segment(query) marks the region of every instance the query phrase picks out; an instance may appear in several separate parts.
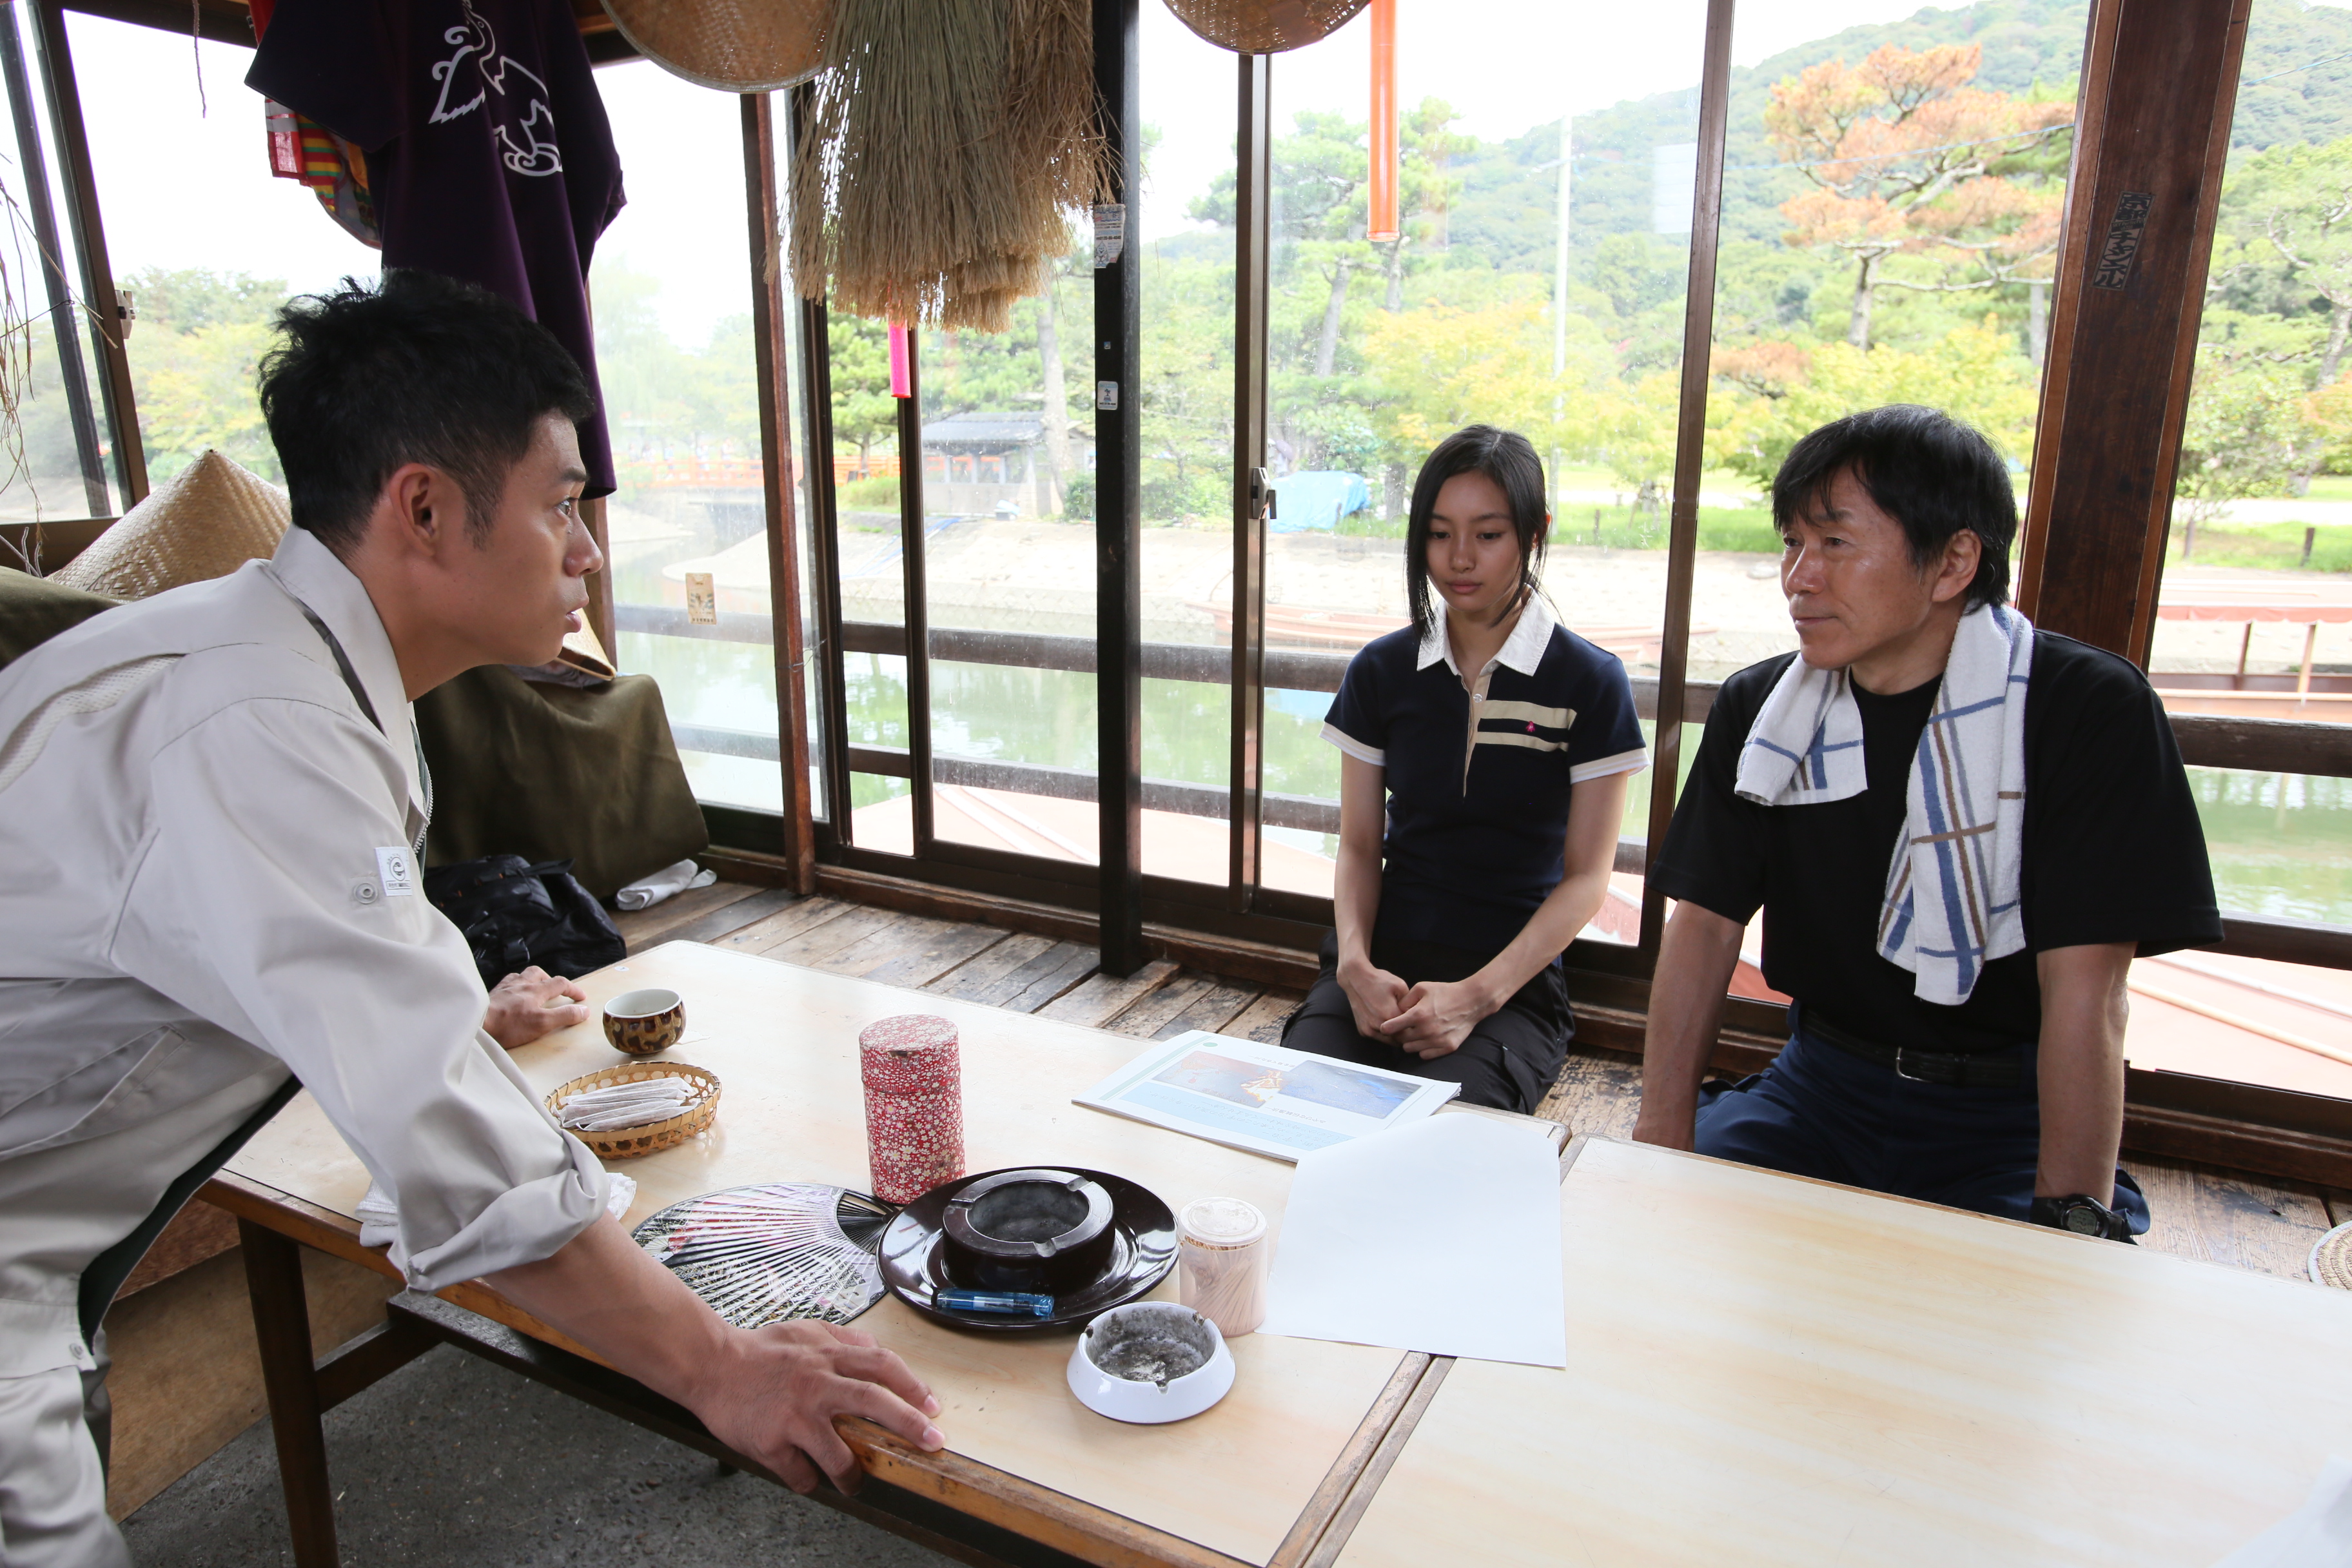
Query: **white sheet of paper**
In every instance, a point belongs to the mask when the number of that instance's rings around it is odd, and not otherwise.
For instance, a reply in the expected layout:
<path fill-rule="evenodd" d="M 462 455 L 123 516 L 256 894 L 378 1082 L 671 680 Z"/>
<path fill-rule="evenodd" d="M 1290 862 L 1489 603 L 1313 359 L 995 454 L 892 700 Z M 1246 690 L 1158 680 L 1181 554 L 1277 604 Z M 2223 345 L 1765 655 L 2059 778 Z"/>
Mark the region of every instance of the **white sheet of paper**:
<path fill-rule="evenodd" d="M 1481 1115 L 1438 1116 L 1299 1157 L 1269 1278 L 1269 1310 L 1260 1332 L 1556 1367 L 1566 1365 L 1559 1158 L 1542 1128 L 1512 1126 Z"/>
<path fill-rule="evenodd" d="M 2352 1460 L 2331 1457 L 2301 1510 L 2221 1561 L 2216 1568 L 2343 1568 L 2352 1562 Z"/>

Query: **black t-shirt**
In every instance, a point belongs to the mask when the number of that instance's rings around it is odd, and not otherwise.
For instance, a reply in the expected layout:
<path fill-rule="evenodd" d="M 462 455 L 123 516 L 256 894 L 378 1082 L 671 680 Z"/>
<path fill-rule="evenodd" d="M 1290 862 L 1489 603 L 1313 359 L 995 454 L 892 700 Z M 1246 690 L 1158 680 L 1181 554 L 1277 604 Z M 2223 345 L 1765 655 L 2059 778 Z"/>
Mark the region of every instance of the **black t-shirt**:
<path fill-rule="evenodd" d="M 2123 659 L 2064 637 L 2037 630 L 2024 720 L 2026 773 L 2021 889 L 2027 948 L 1988 963 L 1968 1001 L 1952 1007 L 1916 998 L 1915 975 L 1877 954 L 1876 925 L 1889 865 L 1904 826 L 1908 774 L 1937 684 L 1885 697 L 1853 689 L 1864 731 L 1867 790 L 1840 802 L 1766 807 L 1734 794 L 1737 762 L 1759 709 L 1795 655 L 1784 655 L 1741 671 L 1723 683 L 1653 877 L 1664 891 L 1743 924 L 1764 909 L 1763 972 L 1768 982 L 1841 1028 L 1886 1045 L 1958 1052 L 1996 1049 L 2037 1037 L 2041 1019 L 2035 952 L 2063 946 L 2131 941 L 2146 954 L 2214 942 L 2222 935 L 2200 825 L 2165 710 L 2140 671 Z"/>
<path fill-rule="evenodd" d="M 1508 946 L 1564 874 L 1564 839 L 1574 785 L 1647 764 L 1633 695 L 1620 658 L 1559 626 L 1548 602 L 1532 600 L 1493 663 L 1485 697 L 1475 701 L 1451 662 L 1442 626 L 1425 645 L 1408 627 L 1372 641 L 1351 659 L 1325 725 L 1324 736 L 1349 754 L 1383 768 L 1388 802 L 1376 940 L 1419 942 L 1490 954 Z"/>

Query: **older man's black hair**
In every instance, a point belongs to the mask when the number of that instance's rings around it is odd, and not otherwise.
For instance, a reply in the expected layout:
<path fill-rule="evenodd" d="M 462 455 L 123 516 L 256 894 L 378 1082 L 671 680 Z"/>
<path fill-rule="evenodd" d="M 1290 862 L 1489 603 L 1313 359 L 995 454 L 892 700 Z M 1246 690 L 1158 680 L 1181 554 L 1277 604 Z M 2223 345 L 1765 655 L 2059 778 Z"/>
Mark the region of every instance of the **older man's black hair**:
<path fill-rule="evenodd" d="M 578 365 L 552 335 L 509 301 L 474 286 L 420 270 L 394 269 L 374 287 L 347 277 L 338 289 L 290 299 L 276 318 L 285 340 L 261 362 L 259 400 L 289 485 L 292 521 L 340 552 L 356 545 L 385 482 L 403 465 L 420 462 L 450 474 L 466 496 L 469 531 L 478 543 L 488 537 L 509 473 L 529 450 L 541 420 L 552 413 L 577 423 L 595 412 L 595 396 Z"/>
<path fill-rule="evenodd" d="M 1948 542 L 1963 530 L 1976 532 L 1981 543 L 1979 564 L 1967 592 L 1967 606 L 2005 603 L 2010 587 L 2009 552 L 2019 525 L 2014 491 L 2002 457 L 1980 431 L 1937 409 L 1913 405 L 1892 405 L 1850 415 L 1807 434 L 1789 453 L 1774 480 L 1771 501 L 1776 527 L 1783 530 L 1825 505 L 1828 489 L 1840 472 L 1850 470 L 1877 506 L 1903 525 L 1913 563 L 1924 573 L 1939 556 Z"/>

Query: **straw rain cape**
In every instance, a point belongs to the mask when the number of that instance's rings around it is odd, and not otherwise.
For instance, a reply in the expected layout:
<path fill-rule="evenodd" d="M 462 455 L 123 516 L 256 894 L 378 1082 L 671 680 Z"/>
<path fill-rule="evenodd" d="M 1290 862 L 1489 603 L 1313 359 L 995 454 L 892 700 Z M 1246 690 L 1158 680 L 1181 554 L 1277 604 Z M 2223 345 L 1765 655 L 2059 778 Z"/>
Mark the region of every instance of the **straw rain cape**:
<path fill-rule="evenodd" d="M 2021 951 L 2026 944 L 2020 900 L 2025 765 L 2023 724 L 2034 629 L 2014 608 L 1987 605 L 1965 613 L 1909 773 L 1906 827 L 1890 863 L 1878 925 L 1877 952 L 1917 977 L 1914 994 L 1922 1000 L 1954 1006 L 1969 999 L 1987 962 Z M 1800 658 L 1790 664 L 1759 710 L 1739 758 L 1734 790 L 1743 798 L 1766 805 L 1807 805 L 1847 799 L 1868 787 L 1861 718 L 1846 670 L 1815 669 Z"/>

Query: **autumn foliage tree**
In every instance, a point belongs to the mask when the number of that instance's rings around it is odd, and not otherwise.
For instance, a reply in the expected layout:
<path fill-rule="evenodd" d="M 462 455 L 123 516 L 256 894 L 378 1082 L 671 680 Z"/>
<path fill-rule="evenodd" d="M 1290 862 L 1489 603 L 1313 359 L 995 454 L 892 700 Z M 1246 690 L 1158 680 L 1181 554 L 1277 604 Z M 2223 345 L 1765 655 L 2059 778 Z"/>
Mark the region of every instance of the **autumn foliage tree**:
<path fill-rule="evenodd" d="M 1847 340 L 1857 349 L 1869 347 L 1876 292 L 1885 286 L 1948 293 L 2027 280 L 2057 247 L 2061 192 L 2055 179 L 2039 178 L 2039 158 L 2072 126 L 2072 102 L 2033 100 L 1969 85 L 1981 61 L 1978 45 L 1942 45 L 1917 52 L 1889 43 L 1853 68 L 1841 59 L 1822 62 L 1775 85 L 1764 117 L 1767 134 L 1781 156 L 1815 187 L 1782 204 L 1790 244 L 1845 256 L 1856 268 Z M 1930 257 L 1942 263 L 1917 276 L 1886 270 L 1887 260 L 1903 253 Z"/>

